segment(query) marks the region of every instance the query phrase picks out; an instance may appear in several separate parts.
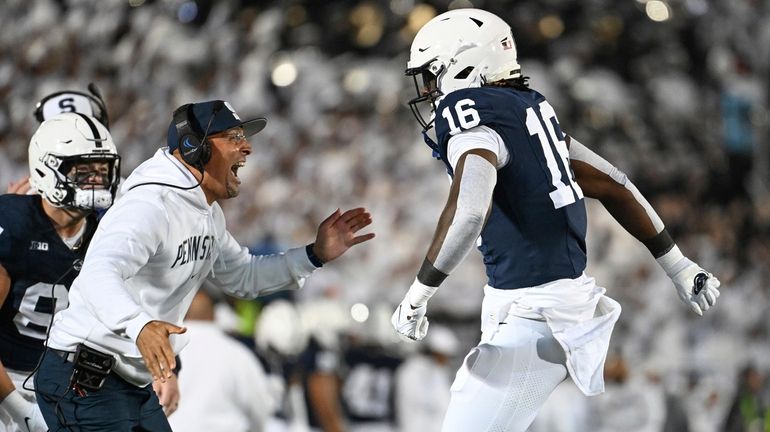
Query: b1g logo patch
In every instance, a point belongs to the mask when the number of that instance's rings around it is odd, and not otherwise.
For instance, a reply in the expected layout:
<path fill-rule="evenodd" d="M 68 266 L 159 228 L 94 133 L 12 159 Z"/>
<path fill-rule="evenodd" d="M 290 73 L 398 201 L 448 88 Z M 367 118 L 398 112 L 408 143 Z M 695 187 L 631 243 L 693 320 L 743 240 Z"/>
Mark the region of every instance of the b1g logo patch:
<path fill-rule="evenodd" d="M 47 251 L 49 250 L 49 246 L 47 242 L 45 242 L 31 241 L 29 250 L 43 251 Z"/>

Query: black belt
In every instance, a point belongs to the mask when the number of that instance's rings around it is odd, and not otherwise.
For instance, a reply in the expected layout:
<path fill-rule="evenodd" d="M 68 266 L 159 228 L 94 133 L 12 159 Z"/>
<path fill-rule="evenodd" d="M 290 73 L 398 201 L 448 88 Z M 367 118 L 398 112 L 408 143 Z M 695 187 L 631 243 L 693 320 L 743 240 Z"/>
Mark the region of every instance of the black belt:
<path fill-rule="evenodd" d="M 75 352 L 64 351 L 56 349 L 50 348 L 48 349 L 66 361 L 70 362 L 74 362 L 75 358 Z"/>

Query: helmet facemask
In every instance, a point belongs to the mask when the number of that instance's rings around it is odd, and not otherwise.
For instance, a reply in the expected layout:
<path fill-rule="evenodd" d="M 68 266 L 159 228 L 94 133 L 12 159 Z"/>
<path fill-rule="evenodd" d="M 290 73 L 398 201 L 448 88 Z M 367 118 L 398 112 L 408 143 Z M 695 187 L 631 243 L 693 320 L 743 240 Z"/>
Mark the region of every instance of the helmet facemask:
<path fill-rule="evenodd" d="M 423 133 L 431 129 L 435 118 L 436 103 L 443 94 L 438 87 L 438 77 L 442 74 L 444 70 L 443 66 L 437 65 L 437 62 L 433 61 L 419 67 L 406 70 L 405 74 L 412 77 L 415 85 L 417 96 L 409 101 L 408 104 L 415 118 L 423 129 Z M 421 84 L 418 77 L 422 79 Z"/>
<path fill-rule="evenodd" d="M 113 203 L 117 189 L 120 176 L 120 157 L 116 155 L 83 154 L 63 157 L 51 155 L 46 163 L 47 167 L 51 168 L 51 174 L 55 176 L 56 182 L 55 190 L 63 192 L 63 198 L 57 202 L 50 201 L 53 205 L 84 210 L 101 210 L 108 209 Z M 48 161 L 58 160 L 58 169 L 53 165 L 49 166 Z"/>

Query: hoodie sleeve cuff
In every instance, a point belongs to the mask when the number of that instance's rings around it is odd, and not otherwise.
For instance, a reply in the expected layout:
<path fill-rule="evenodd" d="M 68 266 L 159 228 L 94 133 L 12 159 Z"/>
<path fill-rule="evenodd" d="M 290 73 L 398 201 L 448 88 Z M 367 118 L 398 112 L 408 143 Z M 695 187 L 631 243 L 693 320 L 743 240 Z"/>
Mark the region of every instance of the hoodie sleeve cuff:
<path fill-rule="evenodd" d="M 297 248 L 287 249 L 286 256 L 290 270 L 293 274 L 299 277 L 306 277 L 313 273 L 317 268 L 310 259 L 305 246 Z"/>
<path fill-rule="evenodd" d="M 154 319 L 148 314 L 142 311 L 138 316 L 129 321 L 125 331 L 127 336 L 131 338 L 135 343 L 139 335 L 144 326 L 148 323 Z"/>

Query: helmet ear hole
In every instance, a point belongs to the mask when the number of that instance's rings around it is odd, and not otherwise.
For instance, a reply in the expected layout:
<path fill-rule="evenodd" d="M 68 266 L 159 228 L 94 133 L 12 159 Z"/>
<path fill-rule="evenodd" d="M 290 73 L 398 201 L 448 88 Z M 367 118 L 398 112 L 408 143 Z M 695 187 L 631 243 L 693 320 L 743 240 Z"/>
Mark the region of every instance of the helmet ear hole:
<path fill-rule="evenodd" d="M 454 79 L 461 80 L 468 78 L 471 72 L 475 69 L 474 66 L 469 66 L 457 73 L 454 77 Z"/>

